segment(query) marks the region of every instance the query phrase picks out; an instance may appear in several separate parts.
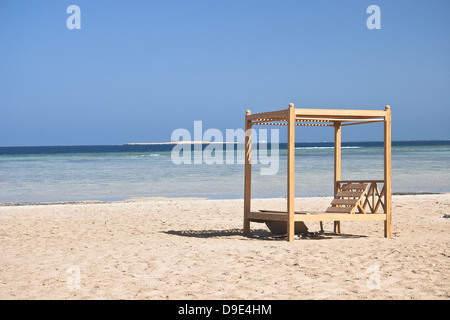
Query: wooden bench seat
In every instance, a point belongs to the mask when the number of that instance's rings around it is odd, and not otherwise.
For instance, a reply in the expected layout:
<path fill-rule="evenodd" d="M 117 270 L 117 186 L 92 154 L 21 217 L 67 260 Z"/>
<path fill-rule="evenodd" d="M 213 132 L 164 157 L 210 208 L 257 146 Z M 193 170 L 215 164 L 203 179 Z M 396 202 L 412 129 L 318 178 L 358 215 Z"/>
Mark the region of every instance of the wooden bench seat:
<path fill-rule="evenodd" d="M 369 220 L 380 221 L 386 221 L 387 217 L 385 213 L 365 213 L 363 202 L 369 187 L 369 183 L 347 183 L 342 186 L 340 191 L 336 193 L 334 198 L 331 203 L 331 206 L 327 208 L 325 212 L 309 211 L 294 211 L 294 221 L 356 221 L 361 220 L 365 221 Z M 288 215 L 286 211 L 266 210 L 261 210 L 258 212 L 249 212 L 246 217 L 251 221 L 255 222 L 274 221 L 288 221 Z"/>
<path fill-rule="evenodd" d="M 357 214 L 341 213 L 318 212 L 312 211 L 296 211 L 294 216 L 296 221 L 341 221 L 359 221 L 361 220 L 366 221 L 371 220 L 376 221 L 380 221 L 386 220 L 386 213 Z M 258 212 L 248 212 L 248 219 L 253 222 L 276 221 L 288 221 L 288 216 L 286 211 L 261 210 Z"/>

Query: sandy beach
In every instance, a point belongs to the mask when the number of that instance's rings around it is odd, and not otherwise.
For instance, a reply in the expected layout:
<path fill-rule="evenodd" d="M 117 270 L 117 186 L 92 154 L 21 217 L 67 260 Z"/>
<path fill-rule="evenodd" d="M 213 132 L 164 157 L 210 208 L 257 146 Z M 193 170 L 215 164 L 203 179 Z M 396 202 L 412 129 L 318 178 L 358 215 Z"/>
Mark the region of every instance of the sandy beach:
<path fill-rule="evenodd" d="M 248 237 L 242 234 L 243 200 L 167 199 L 153 199 L 107 203 L 93 203 L 11 206 L 0 206 L 0 299 L 450 299 L 450 293 L 450 219 L 441 217 L 450 211 L 450 194 L 393 196 L 393 238 L 383 238 L 383 222 L 342 222 L 340 235 L 332 234 L 332 223 L 324 222 L 325 234 L 299 238 L 291 243 L 272 235 L 264 224 L 252 223 L 253 234 Z M 330 203 L 330 198 L 296 198 L 296 209 L 323 210 Z M 256 199 L 251 202 L 254 209 L 284 209 L 286 201 L 282 199 Z M 311 232 L 319 231 L 319 223 L 306 224 Z"/>

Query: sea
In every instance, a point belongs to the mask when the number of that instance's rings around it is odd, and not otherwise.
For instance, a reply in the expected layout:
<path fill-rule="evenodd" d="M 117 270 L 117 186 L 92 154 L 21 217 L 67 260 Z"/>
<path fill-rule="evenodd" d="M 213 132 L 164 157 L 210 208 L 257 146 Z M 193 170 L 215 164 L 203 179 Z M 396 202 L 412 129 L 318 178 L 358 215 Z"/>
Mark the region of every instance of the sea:
<path fill-rule="evenodd" d="M 174 145 L 159 144 L 155 145 L 132 145 L 0 147 L 0 203 L 26 203 L 92 201 L 114 201 L 158 197 L 190 197 L 212 199 L 242 199 L 244 182 L 243 149 L 238 145 L 185 145 L 174 150 Z M 441 193 L 450 191 L 450 140 L 438 141 L 392 141 L 392 186 L 394 194 L 411 193 Z M 296 143 L 295 158 L 296 197 L 333 196 L 334 152 L 332 141 L 311 143 Z M 252 184 L 252 198 L 272 198 L 287 197 L 287 145 L 282 143 L 276 148 L 259 145 L 253 147 Z M 383 179 L 383 142 L 342 142 L 342 180 Z"/>

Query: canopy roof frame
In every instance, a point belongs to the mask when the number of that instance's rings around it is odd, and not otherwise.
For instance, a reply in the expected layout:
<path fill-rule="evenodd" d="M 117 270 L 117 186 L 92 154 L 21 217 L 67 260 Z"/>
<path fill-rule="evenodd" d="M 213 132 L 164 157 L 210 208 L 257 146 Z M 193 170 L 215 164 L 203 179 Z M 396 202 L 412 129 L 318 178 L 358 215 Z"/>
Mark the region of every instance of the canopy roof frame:
<path fill-rule="evenodd" d="M 244 189 L 244 234 L 250 234 L 250 221 L 276 220 L 281 221 L 287 221 L 287 228 L 286 232 L 288 241 L 293 241 L 295 221 L 314 221 L 331 220 L 335 217 L 344 220 L 384 220 L 384 237 L 392 237 L 392 218 L 391 155 L 391 111 L 389 105 L 385 106 L 385 110 L 354 110 L 332 109 L 308 109 L 294 108 L 294 104 L 290 103 L 288 109 L 253 114 L 247 109 L 245 117 L 245 166 Z M 323 126 L 334 127 L 334 193 L 337 194 L 341 182 L 341 127 L 346 126 L 372 123 L 384 122 L 384 180 L 367 180 L 373 183 L 380 182 L 384 183 L 382 194 L 384 198 L 384 214 L 378 214 L 362 215 L 358 214 L 346 215 L 312 215 L 299 217 L 295 216 L 294 206 L 295 194 L 294 172 L 295 164 L 295 126 Z M 287 202 L 287 214 L 281 215 L 277 212 L 266 214 L 251 211 L 251 158 L 252 154 L 251 145 L 251 131 L 253 125 L 276 125 L 287 126 L 288 135 Z M 335 233 L 340 233 L 340 220 L 334 220 L 334 229 Z"/>

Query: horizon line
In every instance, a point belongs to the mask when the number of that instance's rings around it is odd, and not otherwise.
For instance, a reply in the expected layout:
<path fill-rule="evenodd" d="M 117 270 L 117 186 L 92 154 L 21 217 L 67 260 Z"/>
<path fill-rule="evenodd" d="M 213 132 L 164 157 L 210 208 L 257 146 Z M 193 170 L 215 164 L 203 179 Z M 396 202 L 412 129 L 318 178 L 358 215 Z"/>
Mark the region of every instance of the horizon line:
<path fill-rule="evenodd" d="M 230 142 L 222 141 L 224 142 L 194 141 L 174 141 L 172 142 L 161 142 L 139 143 L 133 143 L 111 144 L 84 144 L 62 145 L 24 145 L 4 146 L 0 146 L 0 148 L 5 148 L 28 147 L 70 147 L 93 146 L 129 146 L 162 145 L 190 144 L 212 144 L 210 143 L 225 144 L 230 143 L 236 144 L 243 143 L 241 142 Z M 445 141 L 449 143 L 450 139 L 424 139 L 418 140 L 412 139 L 414 140 L 392 140 L 391 142 L 418 142 L 441 141 Z M 342 141 L 342 143 L 377 142 L 384 143 L 383 140 L 362 140 L 358 141 Z M 297 141 L 294 143 L 333 143 L 334 145 L 334 141 Z M 288 143 L 287 142 L 278 142 L 281 143 Z M 268 141 L 263 141 L 266 143 Z"/>

